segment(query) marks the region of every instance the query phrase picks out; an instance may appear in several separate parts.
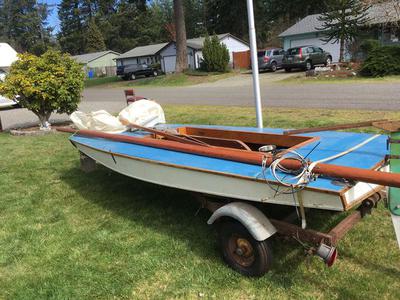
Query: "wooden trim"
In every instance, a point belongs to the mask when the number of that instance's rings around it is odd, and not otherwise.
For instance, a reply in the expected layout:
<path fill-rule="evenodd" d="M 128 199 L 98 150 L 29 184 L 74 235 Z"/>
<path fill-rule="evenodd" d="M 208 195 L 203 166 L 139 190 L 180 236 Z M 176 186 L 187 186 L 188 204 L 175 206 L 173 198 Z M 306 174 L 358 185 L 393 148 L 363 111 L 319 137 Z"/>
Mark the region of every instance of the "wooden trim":
<path fill-rule="evenodd" d="M 372 189 L 368 193 L 361 196 L 357 199 L 351 202 L 353 203 L 349 204 L 345 200 L 344 206 L 344 210 L 346 211 L 351 209 L 358 205 L 363 201 L 373 195 L 381 191 L 386 188 L 383 186 L 379 186 Z M 343 196 L 344 198 L 344 195 Z M 342 196 L 341 197 L 342 199 Z"/>
<path fill-rule="evenodd" d="M 318 137 L 290 136 L 285 136 L 281 134 L 265 133 L 246 131 L 229 130 L 215 129 L 196 127 L 184 126 L 186 127 L 178 127 L 177 129 L 179 133 L 183 134 L 216 138 L 223 138 L 228 139 L 239 140 L 245 143 L 266 145 L 271 144 L 277 145 L 279 147 L 286 147 L 292 149 L 298 148 L 315 141 L 319 139 Z"/>

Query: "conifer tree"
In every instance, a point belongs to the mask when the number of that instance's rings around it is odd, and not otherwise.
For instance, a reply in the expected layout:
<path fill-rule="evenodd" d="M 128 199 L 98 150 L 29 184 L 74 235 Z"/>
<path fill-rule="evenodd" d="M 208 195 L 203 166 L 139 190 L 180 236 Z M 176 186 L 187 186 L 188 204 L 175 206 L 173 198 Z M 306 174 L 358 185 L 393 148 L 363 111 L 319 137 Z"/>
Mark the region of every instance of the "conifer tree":
<path fill-rule="evenodd" d="M 58 35 L 58 39 L 62 50 L 71 54 L 72 55 L 78 54 L 82 54 L 85 49 L 84 26 L 84 20 L 81 14 L 81 0 L 62 0 L 58 7 L 58 14 L 60 21 L 60 31 Z"/>
<path fill-rule="evenodd" d="M 41 4 L 34 0 L 2 0 L 0 3 L 0 37 L 4 40 L 12 45 L 18 52 L 32 52 L 36 54 L 42 54 L 50 44 L 50 37 L 52 29 L 47 25 L 46 21 L 48 14 L 48 6 L 45 4 Z"/>
<path fill-rule="evenodd" d="M 332 3 L 328 12 L 323 13 L 319 19 L 323 24 L 318 30 L 325 31 L 325 37 L 321 39 L 325 42 L 340 43 L 340 52 L 339 61 L 343 63 L 346 42 L 351 42 L 358 34 L 361 27 L 366 25 L 368 21 L 368 10 L 370 6 L 365 5 L 364 3 L 358 0 L 339 0 Z"/>
<path fill-rule="evenodd" d="M 176 35 L 176 52 L 177 50 L 176 63 L 175 72 L 180 73 L 188 68 L 187 49 L 187 45 L 186 30 L 184 13 L 183 4 L 183 0 L 174 0 L 174 15 Z"/>
<path fill-rule="evenodd" d="M 203 50 L 203 60 L 204 68 L 209 72 L 226 72 L 230 58 L 229 56 L 229 52 L 225 44 L 221 43 L 216 35 L 212 36 L 213 37 L 206 36 L 204 43 Z"/>
<path fill-rule="evenodd" d="M 87 53 L 95 52 L 99 51 L 106 50 L 106 47 L 103 36 L 96 24 L 94 20 L 95 19 L 91 19 L 88 24 L 86 32 L 85 51 Z"/>

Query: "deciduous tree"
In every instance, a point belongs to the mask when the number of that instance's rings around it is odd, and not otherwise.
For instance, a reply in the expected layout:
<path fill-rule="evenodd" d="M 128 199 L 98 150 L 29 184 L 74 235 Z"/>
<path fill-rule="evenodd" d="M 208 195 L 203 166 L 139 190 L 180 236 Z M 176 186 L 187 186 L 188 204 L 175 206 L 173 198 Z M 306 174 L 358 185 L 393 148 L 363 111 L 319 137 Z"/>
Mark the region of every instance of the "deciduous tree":
<path fill-rule="evenodd" d="M 49 125 L 48 121 L 52 112 L 63 113 L 70 114 L 76 110 L 81 99 L 81 93 L 83 89 L 83 84 L 84 74 L 80 65 L 68 55 L 53 50 L 49 50 L 40 57 L 27 53 L 23 54 L 19 54 L 19 59 L 13 63 L 7 76 L 4 83 L 0 83 L 0 93 L 7 96 L 12 99 L 18 96 L 18 101 L 21 106 L 26 108 L 33 112 L 39 118 L 41 129 L 48 129 Z"/>

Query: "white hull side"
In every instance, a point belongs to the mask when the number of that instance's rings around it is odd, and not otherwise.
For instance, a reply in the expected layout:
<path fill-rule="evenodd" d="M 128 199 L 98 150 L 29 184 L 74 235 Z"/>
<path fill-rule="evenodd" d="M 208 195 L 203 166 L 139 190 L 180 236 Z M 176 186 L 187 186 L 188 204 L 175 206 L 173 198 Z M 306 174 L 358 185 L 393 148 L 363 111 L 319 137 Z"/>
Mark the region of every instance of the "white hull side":
<path fill-rule="evenodd" d="M 295 203 L 292 195 L 279 195 L 274 197 L 275 192 L 265 183 L 249 179 L 237 177 L 221 173 L 212 173 L 200 170 L 172 166 L 161 163 L 115 155 L 94 149 L 78 143 L 74 143 L 80 151 L 106 167 L 124 175 L 151 183 L 191 191 L 213 195 L 244 200 L 293 206 L 298 205 L 297 198 Z M 344 210 L 342 202 L 338 193 L 329 193 L 310 190 L 302 190 L 303 203 L 305 207 L 329 210 L 340 211 Z"/>

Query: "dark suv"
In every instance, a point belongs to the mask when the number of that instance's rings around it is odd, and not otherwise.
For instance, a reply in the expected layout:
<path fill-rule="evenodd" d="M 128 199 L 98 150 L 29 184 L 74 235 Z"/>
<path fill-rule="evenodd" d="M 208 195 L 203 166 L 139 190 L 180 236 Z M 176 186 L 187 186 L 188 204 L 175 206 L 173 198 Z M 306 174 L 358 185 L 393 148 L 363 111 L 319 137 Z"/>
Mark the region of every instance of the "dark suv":
<path fill-rule="evenodd" d="M 158 74 L 158 70 L 149 66 L 145 64 L 132 64 L 130 65 L 122 66 L 118 66 L 117 69 L 117 75 L 122 77 L 125 80 L 135 80 L 137 76 L 147 76 L 145 77 L 153 76 L 157 76 Z"/>
<path fill-rule="evenodd" d="M 283 49 L 279 48 L 270 48 L 272 49 L 260 50 L 257 52 L 258 60 L 259 70 L 270 70 L 274 72 L 278 69 L 282 67 L 282 60 L 284 56 L 285 51 Z"/>
<path fill-rule="evenodd" d="M 285 54 L 283 59 L 282 66 L 285 70 L 285 71 L 289 72 L 295 68 L 300 68 L 306 70 L 310 70 L 316 65 L 328 65 L 332 62 L 332 58 L 331 54 L 318 47 L 314 46 L 303 46 L 299 47 L 296 47 L 288 49 Z"/>

